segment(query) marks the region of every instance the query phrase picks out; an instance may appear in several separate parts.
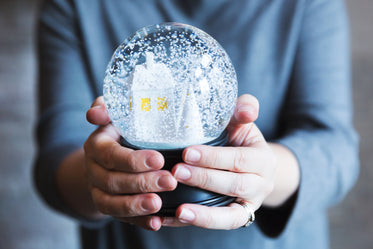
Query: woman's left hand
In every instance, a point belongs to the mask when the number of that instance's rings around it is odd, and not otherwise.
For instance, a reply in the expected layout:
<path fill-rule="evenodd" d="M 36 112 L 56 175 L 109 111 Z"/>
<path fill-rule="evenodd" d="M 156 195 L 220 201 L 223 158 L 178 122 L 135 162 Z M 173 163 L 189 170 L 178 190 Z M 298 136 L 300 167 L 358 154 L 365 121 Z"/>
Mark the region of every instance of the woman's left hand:
<path fill-rule="evenodd" d="M 179 182 L 225 195 L 236 197 L 236 201 L 225 207 L 210 207 L 193 204 L 184 204 L 178 207 L 175 218 L 163 218 L 163 226 L 170 226 L 191 225 L 211 229 L 234 229 L 245 225 L 250 217 L 248 211 L 239 203 L 246 203 L 254 212 L 260 207 L 265 199 L 273 190 L 276 165 L 276 157 L 260 131 L 254 123 L 258 116 L 259 104 L 256 98 L 250 95 L 242 95 L 238 100 L 234 114 L 227 128 L 229 136 L 229 147 L 215 147 L 203 145 L 190 146 L 184 150 L 183 157 L 184 163 L 180 163 L 174 166 L 172 173 Z"/>

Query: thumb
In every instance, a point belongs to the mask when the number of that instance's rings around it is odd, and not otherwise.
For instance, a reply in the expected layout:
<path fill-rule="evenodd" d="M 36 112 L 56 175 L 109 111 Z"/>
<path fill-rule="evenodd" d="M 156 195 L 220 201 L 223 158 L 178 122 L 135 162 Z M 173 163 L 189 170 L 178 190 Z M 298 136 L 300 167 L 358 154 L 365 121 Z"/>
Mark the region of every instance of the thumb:
<path fill-rule="evenodd" d="M 259 102 L 255 97 L 251 95 L 245 94 L 238 98 L 236 106 L 235 111 L 227 128 L 229 136 L 229 141 L 232 146 L 247 146 L 257 144 L 266 140 L 264 138 L 258 127 L 254 123 L 258 117 L 259 111 Z"/>
<path fill-rule="evenodd" d="M 248 94 L 245 94 L 240 96 L 237 100 L 236 108 L 232 117 L 229 124 L 230 127 L 235 127 L 246 124 L 254 122 L 258 118 L 259 110 L 259 103 L 257 99 L 253 96 Z"/>
<path fill-rule="evenodd" d="M 92 124 L 97 125 L 106 125 L 110 123 L 111 122 L 104 104 L 104 101 L 102 96 L 101 96 L 97 98 L 96 99 L 91 106 L 91 108 L 87 111 L 86 115 L 86 119 Z"/>

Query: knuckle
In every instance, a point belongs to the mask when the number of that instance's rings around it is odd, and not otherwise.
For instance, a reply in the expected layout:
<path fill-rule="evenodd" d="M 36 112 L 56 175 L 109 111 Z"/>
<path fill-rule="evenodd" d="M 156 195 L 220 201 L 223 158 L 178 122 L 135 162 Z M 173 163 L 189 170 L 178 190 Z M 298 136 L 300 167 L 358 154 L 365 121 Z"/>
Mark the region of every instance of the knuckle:
<path fill-rule="evenodd" d="M 206 228 L 208 228 L 213 227 L 214 223 L 214 218 L 213 220 L 212 214 L 211 216 L 208 212 L 205 216 L 204 214 L 205 219 L 204 223 Z"/>
<path fill-rule="evenodd" d="M 136 163 L 137 159 L 136 161 L 137 156 L 136 158 L 137 153 L 130 153 L 128 157 L 127 158 L 127 166 L 129 167 L 135 171 L 136 171 Z"/>
<path fill-rule="evenodd" d="M 125 205 L 121 208 L 123 209 L 122 211 L 124 216 L 129 217 L 133 217 L 138 215 L 137 213 L 139 209 L 140 211 L 139 207 L 137 207 L 132 203 L 128 205 Z"/>
<path fill-rule="evenodd" d="M 137 183 L 137 187 L 136 185 L 137 190 L 141 193 L 145 193 L 149 192 L 150 188 L 150 185 L 143 174 L 139 174 L 138 176 Z"/>
<path fill-rule="evenodd" d="M 234 159 L 233 171 L 236 172 L 243 172 L 246 167 L 247 161 L 247 159 L 245 151 L 242 149 L 238 149 L 235 154 Z"/>
<path fill-rule="evenodd" d="M 109 172 L 110 173 L 105 174 L 104 178 L 104 182 L 106 190 L 110 193 L 115 193 L 119 192 L 119 190 L 117 184 L 115 175 Z"/>
<path fill-rule="evenodd" d="M 241 175 L 237 177 L 239 178 L 237 180 L 236 178 L 235 184 L 233 184 L 230 190 L 230 195 L 233 196 L 239 197 L 243 197 L 247 195 L 247 191 L 248 187 L 242 176 Z"/>
<path fill-rule="evenodd" d="M 199 172 L 200 176 L 200 180 L 199 187 L 203 189 L 207 189 L 211 182 L 211 180 L 207 171 L 202 169 L 200 173 Z"/>
<path fill-rule="evenodd" d="M 209 157 L 208 157 L 211 164 L 212 165 L 216 165 L 218 164 L 218 160 L 219 154 L 218 152 L 212 149 L 210 153 L 208 154 L 210 154 Z"/>

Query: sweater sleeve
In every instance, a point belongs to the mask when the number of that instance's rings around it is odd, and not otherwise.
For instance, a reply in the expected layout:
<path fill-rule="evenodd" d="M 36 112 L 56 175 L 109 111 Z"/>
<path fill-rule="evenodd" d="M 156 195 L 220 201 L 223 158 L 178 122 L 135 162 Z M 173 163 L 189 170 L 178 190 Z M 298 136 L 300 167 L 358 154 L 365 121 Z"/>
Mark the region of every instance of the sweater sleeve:
<path fill-rule="evenodd" d="M 78 217 L 65 204 L 61 198 L 55 184 L 55 175 L 57 167 L 67 155 L 83 146 L 84 142 L 95 127 L 89 124 L 85 119 L 85 114 L 93 100 L 95 94 L 91 85 L 87 70 L 79 35 L 79 28 L 76 23 L 73 6 L 70 1 L 51 0 L 44 3 L 41 10 L 38 33 L 39 91 L 39 118 L 37 126 L 37 140 L 39 149 L 34 167 L 34 180 L 36 187 L 44 201 L 56 210 L 71 216 Z"/>
<path fill-rule="evenodd" d="M 286 227 L 301 224 L 304 219 L 316 213 L 323 213 L 327 208 L 341 200 L 354 184 L 357 178 L 359 169 L 358 150 L 358 137 L 353 126 L 350 78 L 349 38 L 347 17 L 343 0 L 313 0 L 308 3 L 303 21 L 289 89 L 284 110 L 281 117 L 282 136 L 274 142 L 280 143 L 292 151 L 296 157 L 300 166 L 301 178 L 299 189 L 282 207 L 276 209 L 262 208 L 259 212 L 263 219 L 258 223 L 263 232 L 270 236 L 278 236 Z"/>

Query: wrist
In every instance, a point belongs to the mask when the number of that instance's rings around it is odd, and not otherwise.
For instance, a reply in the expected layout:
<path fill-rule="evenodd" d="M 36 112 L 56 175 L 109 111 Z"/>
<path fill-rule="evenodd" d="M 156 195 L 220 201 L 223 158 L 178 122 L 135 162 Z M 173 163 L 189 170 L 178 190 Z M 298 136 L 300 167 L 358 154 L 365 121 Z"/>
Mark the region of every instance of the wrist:
<path fill-rule="evenodd" d="M 298 162 L 294 154 L 288 149 L 284 146 L 274 143 L 268 143 L 277 158 L 277 165 L 274 180 L 274 189 L 267 197 L 263 202 L 263 205 L 274 208 L 282 205 L 296 192 L 299 187 L 300 181 L 300 171 L 299 167 Z"/>

